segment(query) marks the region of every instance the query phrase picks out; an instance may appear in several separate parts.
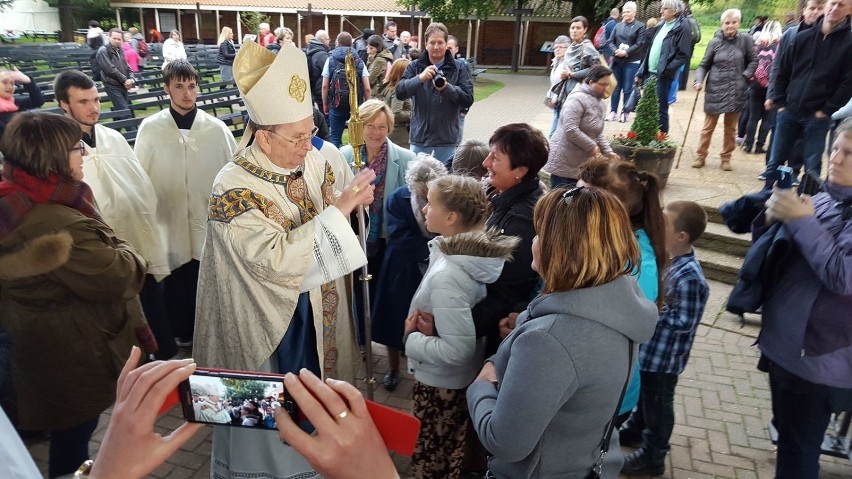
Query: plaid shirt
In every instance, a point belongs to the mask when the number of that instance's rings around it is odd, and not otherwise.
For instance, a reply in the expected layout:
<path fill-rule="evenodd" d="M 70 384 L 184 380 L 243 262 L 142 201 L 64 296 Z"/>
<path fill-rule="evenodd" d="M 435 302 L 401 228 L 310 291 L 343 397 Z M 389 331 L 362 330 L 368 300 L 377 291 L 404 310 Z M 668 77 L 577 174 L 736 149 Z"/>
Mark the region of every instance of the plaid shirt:
<path fill-rule="evenodd" d="M 673 258 L 667 270 L 664 282 L 665 293 L 664 304 L 658 320 L 653 338 L 649 341 L 640 345 L 639 352 L 640 367 L 642 371 L 675 374 L 680 374 L 685 368 L 697 328 L 703 313 L 709 294 L 709 289 L 700 265 L 693 252 Z"/>

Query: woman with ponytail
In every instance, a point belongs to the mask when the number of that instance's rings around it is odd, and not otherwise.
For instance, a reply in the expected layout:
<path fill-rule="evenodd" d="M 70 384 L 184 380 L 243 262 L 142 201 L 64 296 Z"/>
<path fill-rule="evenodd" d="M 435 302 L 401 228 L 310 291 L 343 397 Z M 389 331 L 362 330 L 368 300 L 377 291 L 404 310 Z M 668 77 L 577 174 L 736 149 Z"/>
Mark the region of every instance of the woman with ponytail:
<path fill-rule="evenodd" d="M 665 242 L 666 227 L 661 200 L 661 189 L 656 175 L 638 170 L 633 163 L 606 157 L 598 157 L 587 161 L 583 166 L 579 175 L 581 184 L 600 187 L 608 190 L 617 196 L 627 211 L 640 251 L 639 267 L 633 273 L 646 298 L 656 303 L 659 309 L 662 304 L 664 290 L 662 284 L 667 257 Z M 624 422 L 638 402 L 641 383 L 638 372 L 634 372 L 619 413 L 619 423 Z M 641 411 L 637 411 L 633 418 L 625 427 L 630 429 L 621 433 L 622 444 L 631 440 L 641 439 L 641 434 L 643 421 Z M 632 435 L 637 429 L 639 434 Z"/>

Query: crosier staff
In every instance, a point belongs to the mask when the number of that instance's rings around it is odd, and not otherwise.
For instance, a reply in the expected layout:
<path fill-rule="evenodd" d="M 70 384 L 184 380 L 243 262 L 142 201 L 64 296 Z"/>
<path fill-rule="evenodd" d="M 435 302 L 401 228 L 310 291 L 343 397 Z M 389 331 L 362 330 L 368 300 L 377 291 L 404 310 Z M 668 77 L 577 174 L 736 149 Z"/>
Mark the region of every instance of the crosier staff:
<path fill-rule="evenodd" d="M 345 72 L 350 94 L 349 99 L 351 116 L 348 123 L 349 141 L 353 151 L 353 166 L 356 174 L 366 166 L 363 161 L 361 148 L 365 143 L 363 121 L 360 117 L 358 107 L 357 82 L 361 80 L 351 49 L 347 53 L 345 61 Z M 372 277 L 369 273 L 368 264 L 364 264 L 360 278 L 362 286 L 363 302 L 365 352 L 366 356 L 366 375 L 367 395 L 368 399 L 373 400 L 373 389 L 376 382 L 372 369 L 372 350 L 371 317 L 369 283 Z M 357 212 L 359 237 L 362 249 L 367 253 L 366 238 L 366 226 L 365 211 L 364 207 L 358 207 Z"/>

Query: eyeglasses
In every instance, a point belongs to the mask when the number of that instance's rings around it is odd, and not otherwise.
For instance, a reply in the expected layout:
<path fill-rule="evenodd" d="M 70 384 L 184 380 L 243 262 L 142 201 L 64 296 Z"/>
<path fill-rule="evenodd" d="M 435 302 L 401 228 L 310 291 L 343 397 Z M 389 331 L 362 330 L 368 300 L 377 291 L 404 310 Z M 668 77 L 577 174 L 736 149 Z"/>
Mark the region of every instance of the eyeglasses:
<path fill-rule="evenodd" d="M 279 137 L 291 143 L 296 147 L 304 147 L 309 145 L 311 141 L 318 131 L 318 127 L 315 126 L 308 137 L 303 138 L 295 140 L 286 137 L 270 130 L 262 130 L 269 133 Z"/>
<path fill-rule="evenodd" d="M 85 156 L 87 151 L 85 143 L 81 140 L 77 146 L 69 149 L 68 150 L 69 154 L 71 152 L 78 151 L 81 155 Z"/>
<path fill-rule="evenodd" d="M 571 202 L 573 198 L 577 193 L 579 191 L 585 187 L 582 186 L 576 186 L 567 190 L 562 194 L 562 198 L 566 205 L 570 206 Z"/>

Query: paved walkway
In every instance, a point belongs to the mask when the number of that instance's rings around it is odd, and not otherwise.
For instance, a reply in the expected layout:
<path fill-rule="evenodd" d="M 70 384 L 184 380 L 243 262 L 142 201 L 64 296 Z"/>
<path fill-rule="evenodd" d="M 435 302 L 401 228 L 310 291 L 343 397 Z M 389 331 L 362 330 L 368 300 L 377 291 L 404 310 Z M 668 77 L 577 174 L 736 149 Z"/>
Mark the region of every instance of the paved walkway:
<path fill-rule="evenodd" d="M 742 327 L 736 318 L 723 310 L 730 287 L 724 284 L 711 282 L 711 296 L 698 332 L 690 361 L 678 384 L 676 398 L 676 423 L 665 478 L 774 478 L 775 454 L 766 430 L 771 413 L 766 375 L 756 370 L 757 352 L 753 344 L 759 330 L 759 317 L 750 318 Z M 665 194 L 666 200 L 687 199 L 714 206 L 758 188 L 761 184 L 754 178 L 763 168 L 763 156 L 747 155 L 738 150 L 733 159 L 734 172 L 722 172 L 718 167 L 718 152 L 721 146 L 721 129 L 717 130 L 707 167 L 699 170 L 690 168 L 703 116 L 700 98 L 680 167 L 672 172 Z M 549 85 L 545 76 L 486 74 L 482 77 L 505 82 L 506 87 L 473 107 L 466 121 L 465 137 L 476 137 L 486 141 L 497 127 L 510 122 L 528 122 L 548 133 L 553 113 L 541 103 Z M 209 478 L 209 462 L 211 427 L 202 430 L 176 454 L 151 475 L 157 478 Z M 679 101 L 671 107 L 671 137 L 683 139 L 695 95 L 690 91 L 680 93 Z M 380 387 L 375 392 L 375 400 L 391 406 L 410 411 L 413 379 L 404 372 L 402 383 L 392 395 Z M 821 478 L 852 478 L 852 467 L 848 461 L 823 456 Z M 182 422 L 179 411 L 174 409 L 158 421 L 157 430 L 166 434 Z M 384 346 L 375 345 L 374 370 L 379 380 L 388 367 Z M 34 443 L 29 448 L 42 470 L 46 471 L 47 443 Z M 93 453 L 98 449 L 110 411 L 104 414 L 92 444 Z M 628 131 L 629 124 L 607 123 L 607 132 Z M 396 461 L 404 478 L 409 460 L 397 456 Z"/>

